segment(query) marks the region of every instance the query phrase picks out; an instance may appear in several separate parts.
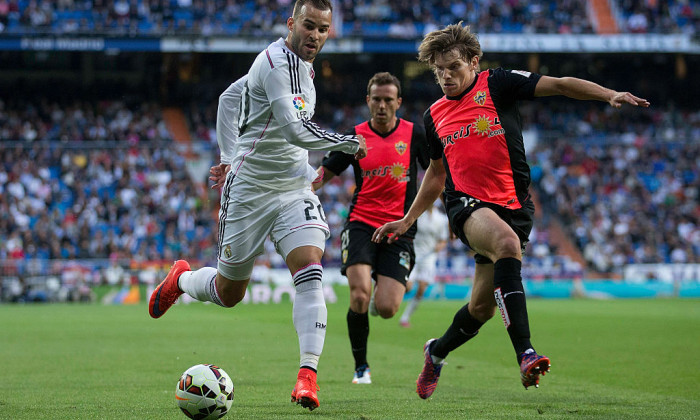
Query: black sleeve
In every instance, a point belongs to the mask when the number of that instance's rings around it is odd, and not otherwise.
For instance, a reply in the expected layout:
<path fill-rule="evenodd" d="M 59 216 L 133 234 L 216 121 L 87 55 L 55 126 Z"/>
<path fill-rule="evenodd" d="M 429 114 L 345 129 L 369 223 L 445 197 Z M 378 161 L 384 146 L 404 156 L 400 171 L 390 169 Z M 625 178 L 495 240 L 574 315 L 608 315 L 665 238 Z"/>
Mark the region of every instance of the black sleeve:
<path fill-rule="evenodd" d="M 430 112 L 430 108 L 427 109 L 424 115 L 425 134 L 426 134 L 429 156 L 430 160 L 435 160 L 442 159 L 443 155 L 443 147 L 441 142 L 437 134 L 434 122 L 432 116 Z"/>
<path fill-rule="evenodd" d="M 330 171 L 335 175 L 339 175 L 349 166 L 355 161 L 354 155 L 353 155 L 338 151 L 332 151 L 327 153 L 322 162 L 322 166 Z M 354 127 L 346 133 L 344 133 L 350 135 L 356 135 Z"/>
<path fill-rule="evenodd" d="M 491 79 L 489 84 L 492 94 L 498 96 L 503 100 L 510 97 L 512 101 L 520 100 L 530 100 L 534 99 L 534 94 L 535 88 L 542 75 L 521 70 L 506 70 L 502 68 L 495 69 L 491 69 L 489 78 Z"/>
<path fill-rule="evenodd" d="M 424 129 L 417 124 L 414 123 L 413 128 L 412 139 L 411 143 L 413 150 L 413 156 L 415 156 L 417 162 L 424 170 L 427 169 L 430 163 L 428 147 L 427 141 Z"/>

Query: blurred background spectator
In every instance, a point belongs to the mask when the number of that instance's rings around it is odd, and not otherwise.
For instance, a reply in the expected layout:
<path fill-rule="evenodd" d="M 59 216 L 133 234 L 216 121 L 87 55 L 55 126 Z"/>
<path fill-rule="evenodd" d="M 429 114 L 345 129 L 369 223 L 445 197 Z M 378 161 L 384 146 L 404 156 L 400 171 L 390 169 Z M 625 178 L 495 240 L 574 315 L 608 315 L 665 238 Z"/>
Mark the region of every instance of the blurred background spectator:
<path fill-rule="evenodd" d="M 256 36 L 279 30 L 274 26 L 290 14 L 291 1 L 253 0 L 241 2 L 230 0 L 98 0 L 76 1 L 22 0 L 0 0 L 0 23 L 8 33 L 24 34 L 37 32 L 58 33 L 157 35 L 176 34 Z M 385 0 L 335 0 L 336 19 L 342 19 L 341 30 L 345 36 L 416 38 L 434 25 L 444 25 L 462 20 L 471 24 L 478 33 L 594 33 L 597 15 L 590 2 L 583 0 L 510 0 L 504 1 L 482 0 L 472 1 L 418 0 L 389 1 Z M 609 4 L 619 32 L 638 33 L 697 33 L 700 16 L 700 6 L 697 1 L 687 0 L 655 1 L 629 0 L 611 0 Z"/>

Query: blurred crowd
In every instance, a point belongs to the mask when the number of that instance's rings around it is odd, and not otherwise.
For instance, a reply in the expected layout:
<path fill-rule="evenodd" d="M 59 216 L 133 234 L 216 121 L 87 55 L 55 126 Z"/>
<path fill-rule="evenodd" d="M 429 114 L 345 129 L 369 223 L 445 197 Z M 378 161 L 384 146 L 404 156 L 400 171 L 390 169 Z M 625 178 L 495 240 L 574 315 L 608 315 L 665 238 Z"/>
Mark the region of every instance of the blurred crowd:
<path fill-rule="evenodd" d="M 130 106 L 119 102 L 76 102 L 66 107 L 41 99 L 35 103 L 20 101 L 9 106 L 0 102 L 0 220 L 0 259 L 43 259 L 126 258 L 138 261 L 170 261 L 182 257 L 215 265 L 218 196 L 204 194 L 205 179 L 196 179 L 186 169 L 185 159 L 174 145 L 156 104 Z M 629 113 L 601 106 L 553 109 L 530 102 L 522 108 L 532 171 L 533 188 L 539 195 L 544 212 L 532 236 L 524 273 L 534 279 L 544 270 L 552 276 L 568 277 L 580 274 L 583 268 L 561 257 L 548 238 L 551 220 L 562 221 L 590 268 L 603 273 L 619 272 L 625 263 L 700 263 L 700 235 L 698 193 L 700 182 L 700 112 L 645 110 Z M 328 184 L 319 194 L 332 232 L 325 258 L 328 265 L 337 265 L 340 258 L 340 236 L 354 187 L 354 175 L 348 170 Z M 213 114 L 206 110 L 190 114 L 196 142 L 210 145 L 212 163 L 217 161 Z M 440 258 L 444 270 L 467 270 L 474 263 L 456 240 Z M 346 120 L 332 113 L 319 124 L 339 130 L 367 118 L 365 105 L 343 109 Z M 272 267 L 284 266 L 270 243 L 259 263 Z M 311 153 L 311 165 L 319 165 L 323 155 Z"/>
<path fill-rule="evenodd" d="M 12 102 L 7 104 L 0 97 L 0 139 L 7 141 L 58 141 L 62 142 L 75 141 L 124 141 L 132 145 L 144 141 L 156 142 L 170 140 L 170 135 L 160 114 L 159 105 L 152 103 L 140 103 L 132 107 L 120 101 L 100 101 L 95 103 L 75 101 L 61 103 L 44 99 L 31 102 L 20 96 L 12 98 Z"/>
<path fill-rule="evenodd" d="M 211 212 L 203 204 L 200 191 L 185 170 L 185 159 L 172 146 L 132 147 L 116 144 L 98 147 L 65 147 L 55 143 L 48 147 L 44 144 L 14 146 L 11 142 L 0 142 L 0 259 L 47 259 L 128 258 L 137 261 L 173 260 L 180 256 L 211 257 L 214 231 Z"/>
<path fill-rule="evenodd" d="M 610 3 L 620 12 L 621 31 L 629 33 L 677 33 L 698 34 L 700 19 L 700 2 L 693 0 L 667 1 L 652 0 L 617 0 Z"/>
<path fill-rule="evenodd" d="M 293 0 L 76 0 L 0 0 L 0 32 L 27 34 L 38 32 L 72 34 L 119 34 L 143 36 L 157 36 L 166 34 L 229 35 L 255 36 L 273 33 L 286 34 L 285 20 L 290 15 Z M 500 33 L 593 33 L 593 27 L 587 0 L 481 0 L 475 1 L 453 0 L 403 0 L 399 1 L 377 0 L 335 0 L 335 20 L 341 24 L 335 29 L 346 35 L 359 35 L 367 37 L 417 38 L 439 26 L 463 20 L 473 26 L 477 32 Z M 631 33 L 697 33 L 700 17 L 700 6 L 696 0 L 655 1 L 651 0 L 611 0 L 621 31 Z"/>
<path fill-rule="evenodd" d="M 700 263 L 700 205 L 698 194 L 700 190 L 700 146 L 698 142 L 659 143 L 642 137 L 628 143 L 590 145 L 560 140 L 545 148 L 538 148 L 532 163 L 535 182 L 546 207 L 555 211 L 578 246 L 590 267 L 601 272 L 621 272 L 624 265 L 632 263 Z"/>

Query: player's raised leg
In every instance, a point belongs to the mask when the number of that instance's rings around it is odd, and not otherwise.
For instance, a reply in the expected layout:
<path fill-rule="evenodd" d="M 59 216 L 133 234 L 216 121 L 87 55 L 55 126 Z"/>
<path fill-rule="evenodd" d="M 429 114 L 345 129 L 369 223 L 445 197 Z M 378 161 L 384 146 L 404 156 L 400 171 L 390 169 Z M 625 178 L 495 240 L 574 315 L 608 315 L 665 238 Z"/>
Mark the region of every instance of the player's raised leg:
<path fill-rule="evenodd" d="M 152 318 L 160 318 L 177 300 L 183 293 L 178 285 L 178 281 L 181 274 L 190 270 L 190 266 L 188 262 L 184 260 L 177 260 L 173 264 L 164 280 L 155 288 L 149 300 L 149 313 Z"/>
<path fill-rule="evenodd" d="M 539 385 L 539 375 L 547 372 L 549 368 L 549 359 L 543 356 L 537 355 L 531 342 L 526 300 L 521 274 L 523 241 L 514 228 L 522 229 L 521 225 L 516 225 L 516 215 L 513 216 L 510 226 L 490 208 L 480 208 L 473 213 L 464 224 L 464 230 L 471 246 L 476 252 L 494 262 L 493 267 L 493 276 L 494 298 L 516 354 L 521 374 L 521 380 L 526 389 L 532 385 Z M 529 218 L 530 225 L 519 234 L 526 238 L 531 228 L 531 214 Z M 518 218 L 525 214 L 517 214 Z"/>
<path fill-rule="evenodd" d="M 421 398 L 425 399 L 431 396 L 435 389 L 440 375 L 441 366 L 448 354 L 476 336 L 481 326 L 493 316 L 495 311 L 495 303 L 493 295 L 493 264 L 477 264 L 476 266 L 472 292 L 470 302 L 457 311 L 451 324 L 441 338 L 430 340 L 424 347 L 425 359 L 423 369 L 417 381 L 417 392 Z"/>
<path fill-rule="evenodd" d="M 231 308 L 242 300 L 245 294 L 254 263 L 254 259 L 249 262 L 238 266 L 236 270 L 227 270 L 225 275 L 211 267 L 204 267 L 194 271 L 190 270 L 189 264 L 183 260 L 179 260 L 174 263 L 165 279 L 152 293 L 149 303 L 149 313 L 154 318 L 159 318 L 172 306 L 184 292 L 196 300 L 204 302 L 211 302 L 223 307 Z"/>

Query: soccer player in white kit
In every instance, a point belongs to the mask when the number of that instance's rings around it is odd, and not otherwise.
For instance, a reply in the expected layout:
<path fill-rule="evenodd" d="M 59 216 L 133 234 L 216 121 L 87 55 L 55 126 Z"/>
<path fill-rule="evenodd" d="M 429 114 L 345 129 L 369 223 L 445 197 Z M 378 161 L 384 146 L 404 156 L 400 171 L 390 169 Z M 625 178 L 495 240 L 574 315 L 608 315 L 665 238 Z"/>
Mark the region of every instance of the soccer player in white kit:
<path fill-rule="evenodd" d="M 206 267 L 192 272 L 186 260 L 176 261 L 164 281 L 154 290 L 149 303 L 149 314 L 158 319 L 184 292 L 198 300 L 212 302 L 224 307 L 232 307 L 243 300 L 256 257 L 264 252 L 264 240 L 269 236 L 291 272 L 296 291 L 293 309 L 293 321 L 299 338 L 300 368 L 296 384 L 291 396 L 292 401 L 312 410 L 318 407 L 316 371 L 325 338 L 327 314 L 321 283 L 323 271 L 321 260 L 329 230 L 322 207 L 310 185 L 318 175 L 308 162 L 308 150 L 337 150 L 353 154 L 358 160 L 367 154 L 363 136 L 346 136 L 324 131 L 311 121 L 316 103 L 312 63 L 328 37 L 332 16 L 330 0 L 296 0 L 292 17 L 287 19 L 288 36 L 271 44 L 257 56 L 247 75 L 232 84 L 220 97 L 217 119 L 217 138 L 221 151 L 221 164 L 210 169 L 214 187 L 223 186 L 220 210 L 218 268 Z"/>
<path fill-rule="evenodd" d="M 410 318 L 420 303 L 429 284 L 434 284 L 436 275 L 437 253 L 446 246 L 449 235 L 449 226 L 447 216 L 431 205 L 417 220 L 417 231 L 414 240 L 416 259 L 414 268 L 410 275 L 407 290 L 413 287 L 417 287 L 415 295 L 408 303 L 400 319 L 400 325 L 404 327 L 410 327 Z"/>

